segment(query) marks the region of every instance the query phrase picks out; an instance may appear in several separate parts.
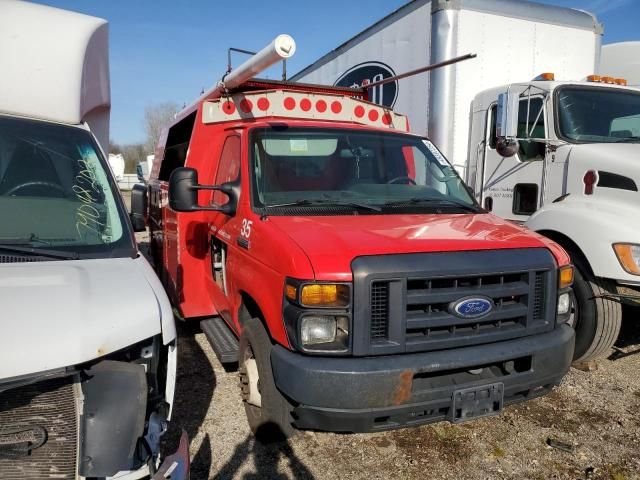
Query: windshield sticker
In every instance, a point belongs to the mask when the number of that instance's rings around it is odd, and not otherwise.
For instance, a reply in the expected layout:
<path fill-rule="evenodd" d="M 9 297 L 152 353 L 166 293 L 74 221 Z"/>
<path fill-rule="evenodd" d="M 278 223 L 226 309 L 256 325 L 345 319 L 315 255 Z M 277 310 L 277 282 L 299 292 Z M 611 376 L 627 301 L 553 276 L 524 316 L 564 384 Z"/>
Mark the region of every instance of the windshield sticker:
<path fill-rule="evenodd" d="M 289 140 L 290 146 L 290 151 L 293 152 L 306 152 L 308 151 L 308 147 L 307 140 L 305 139 L 291 139 Z"/>
<path fill-rule="evenodd" d="M 79 172 L 75 177 L 72 189 L 81 205 L 76 209 L 76 227 L 79 237 L 84 239 L 86 234 L 90 233 L 95 235 L 104 237 L 108 228 L 103 220 L 101 213 L 98 207 L 100 206 L 99 199 L 103 192 L 99 184 L 94 171 L 85 159 L 78 160 Z"/>
<path fill-rule="evenodd" d="M 444 166 L 449 166 L 449 163 L 447 161 L 437 148 L 433 144 L 433 143 L 427 140 L 423 140 L 423 142 L 439 163 Z"/>

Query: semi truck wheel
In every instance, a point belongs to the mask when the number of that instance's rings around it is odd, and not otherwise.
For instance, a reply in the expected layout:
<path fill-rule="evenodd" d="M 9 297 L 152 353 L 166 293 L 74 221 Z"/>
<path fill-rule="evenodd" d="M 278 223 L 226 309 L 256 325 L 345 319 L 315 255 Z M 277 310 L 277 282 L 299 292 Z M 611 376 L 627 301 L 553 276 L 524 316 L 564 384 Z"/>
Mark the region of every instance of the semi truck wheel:
<path fill-rule="evenodd" d="M 582 264 L 574 258 L 575 272 L 574 284 L 573 288 L 576 302 L 574 310 L 574 327 L 576 334 L 576 341 L 573 362 L 584 362 L 607 354 L 617 339 L 621 325 L 622 311 L 620 302 L 600 297 L 604 295 L 617 293 L 615 283 L 609 280 L 594 278 Z"/>
<path fill-rule="evenodd" d="M 241 393 L 249 426 L 258 440 L 265 443 L 283 440 L 294 435 L 296 431 L 292 425 L 292 406 L 289 402 L 278 390 L 275 384 L 271 367 L 270 354 L 273 347 L 270 338 L 260 320 L 256 318 L 251 318 L 244 321 L 242 334 L 240 338 L 239 357 L 239 366 Z"/>

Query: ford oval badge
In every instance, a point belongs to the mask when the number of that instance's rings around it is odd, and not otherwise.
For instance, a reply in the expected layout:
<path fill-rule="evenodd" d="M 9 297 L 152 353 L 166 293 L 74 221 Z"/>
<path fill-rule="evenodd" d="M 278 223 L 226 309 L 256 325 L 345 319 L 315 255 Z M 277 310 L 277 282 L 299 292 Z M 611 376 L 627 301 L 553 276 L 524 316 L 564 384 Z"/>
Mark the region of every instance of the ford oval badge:
<path fill-rule="evenodd" d="M 494 304 L 489 298 L 483 297 L 467 297 L 452 303 L 450 309 L 453 313 L 462 318 L 473 319 L 482 317 L 488 314 L 492 311 Z"/>

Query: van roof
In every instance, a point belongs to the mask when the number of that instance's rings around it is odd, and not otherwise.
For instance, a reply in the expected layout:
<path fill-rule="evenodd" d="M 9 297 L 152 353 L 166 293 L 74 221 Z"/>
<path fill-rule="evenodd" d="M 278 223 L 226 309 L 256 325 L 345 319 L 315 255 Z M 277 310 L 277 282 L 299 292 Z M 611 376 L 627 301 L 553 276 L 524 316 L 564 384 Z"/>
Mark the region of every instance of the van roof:
<path fill-rule="evenodd" d="M 108 139 L 110 91 L 108 52 L 108 25 L 106 20 L 60 9 L 16 0 L 3 0 L 0 18 L 0 64 L 4 67 L 0 76 L 0 113 L 5 113 L 69 124 L 78 124 L 87 121 L 99 140 Z"/>

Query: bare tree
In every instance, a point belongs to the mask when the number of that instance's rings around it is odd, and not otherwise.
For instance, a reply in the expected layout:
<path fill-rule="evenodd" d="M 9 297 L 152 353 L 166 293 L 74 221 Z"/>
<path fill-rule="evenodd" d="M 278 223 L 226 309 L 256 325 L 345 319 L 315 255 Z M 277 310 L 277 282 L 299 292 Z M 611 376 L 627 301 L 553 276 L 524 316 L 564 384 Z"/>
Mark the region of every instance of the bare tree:
<path fill-rule="evenodd" d="M 145 147 L 148 154 L 154 153 L 159 140 L 162 129 L 168 125 L 173 120 L 174 116 L 180 109 L 176 103 L 170 102 L 166 102 L 160 104 L 149 106 L 145 109 L 144 123 L 146 135 Z"/>

